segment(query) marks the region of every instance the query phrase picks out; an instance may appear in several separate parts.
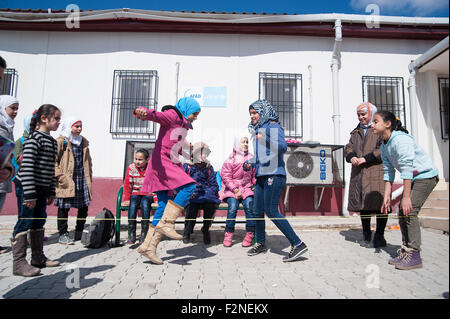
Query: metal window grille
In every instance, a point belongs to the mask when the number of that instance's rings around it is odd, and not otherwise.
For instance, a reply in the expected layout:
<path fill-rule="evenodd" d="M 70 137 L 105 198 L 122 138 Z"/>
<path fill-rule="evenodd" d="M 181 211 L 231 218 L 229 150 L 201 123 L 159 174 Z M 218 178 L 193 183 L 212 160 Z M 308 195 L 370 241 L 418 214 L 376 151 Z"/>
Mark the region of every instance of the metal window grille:
<path fill-rule="evenodd" d="M 157 107 L 158 81 L 157 71 L 147 70 L 138 71 L 120 70 L 115 70 L 114 75 L 113 92 L 112 101 L 110 131 L 114 138 L 122 138 L 145 139 L 151 137 L 155 134 L 155 127 L 154 122 L 138 120 L 132 113 L 135 108 L 139 106 L 156 109 Z"/>
<path fill-rule="evenodd" d="M 303 138 L 303 121 L 302 98 L 302 74 L 272 73 L 259 73 L 259 99 L 265 99 L 271 103 L 278 115 L 282 126 L 285 132 L 285 137 L 292 138 Z"/>
<path fill-rule="evenodd" d="M 16 97 L 17 95 L 17 86 L 18 74 L 16 70 L 14 69 L 5 69 L 1 87 L 0 86 L 0 91 L 1 95 L 10 95 Z"/>
<path fill-rule="evenodd" d="M 449 123 L 449 78 L 438 78 L 439 90 L 440 111 L 441 127 L 441 134 L 443 139 L 448 139 Z"/>
<path fill-rule="evenodd" d="M 362 77 L 363 93 L 363 101 L 367 101 L 375 105 L 379 111 L 389 111 L 393 113 L 401 120 L 403 125 L 406 127 L 406 122 L 403 78 L 399 77 L 364 76 Z"/>

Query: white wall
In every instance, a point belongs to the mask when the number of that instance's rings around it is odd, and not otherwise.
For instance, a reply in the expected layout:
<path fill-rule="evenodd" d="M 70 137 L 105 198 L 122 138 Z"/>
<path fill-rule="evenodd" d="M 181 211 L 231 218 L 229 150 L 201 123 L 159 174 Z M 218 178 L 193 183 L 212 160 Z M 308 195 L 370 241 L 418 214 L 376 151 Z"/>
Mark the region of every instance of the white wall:
<path fill-rule="evenodd" d="M 210 144 L 212 151 L 211 160 L 216 169 L 220 168 L 225 158 L 232 150 L 233 136 L 247 134 L 248 117 L 248 105 L 258 98 L 258 72 L 299 73 L 303 75 L 303 132 L 305 141 L 310 139 L 310 123 L 308 65 L 312 65 L 314 110 L 314 139 L 326 144 L 333 144 L 333 128 L 332 115 L 333 109 L 330 62 L 334 38 L 322 38 L 285 36 L 144 33 L 74 33 L 0 31 L 0 54 L 8 61 L 8 66 L 18 71 L 18 97 L 21 103 L 14 136 L 19 137 L 23 130 L 23 118 L 43 103 L 53 103 L 62 109 L 64 115 L 75 114 L 83 118 L 83 135 L 89 139 L 94 168 L 94 177 L 122 177 L 125 148 L 125 140 L 114 140 L 109 133 L 113 79 L 113 70 L 157 70 L 159 77 L 159 106 L 175 103 L 176 81 L 176 62 L 180 63 L 180 88 L 188 86 L 226 86 L 228 91 L 228 108 L 203 108 L 198 121 L 194 123 L 194 130 L 187 135 L 192 143 L 202 140 Z M 409 123 L 409 103 L 407 95 L 408 64 L 438 41 L 356 39 L 344 38 L 342 48 L 342 67 L 340 72 L 341 144 L 346 144 L 351 130 L 357 125 L 355 111 L 362 98 L 362 75 L 370 75 L 404 77 L 406 111 Z"/>

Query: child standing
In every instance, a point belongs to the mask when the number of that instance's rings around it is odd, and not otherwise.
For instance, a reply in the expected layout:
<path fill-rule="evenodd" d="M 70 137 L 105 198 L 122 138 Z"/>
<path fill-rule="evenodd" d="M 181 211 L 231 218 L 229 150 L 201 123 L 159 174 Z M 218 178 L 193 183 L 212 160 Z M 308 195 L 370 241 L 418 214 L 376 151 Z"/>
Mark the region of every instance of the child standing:
<path fill-rule="evenodd" d="M 14 141 L 13 133 L 15 124 L 14 120 L 17 114 L 19 107 L 19 101 L 12 96 L 6 95 L 0 95 L 0 135 L 12 141 Z M 11 178 L 1 183 L 0 184 L 0 213 L 2 209 L 6 198 L 6 194 L 12 192 L 12 184 Z M 14 175 L 14 172 L 11 174 Z"/>
<path fill-rule="evenodd" d="M 384 236 L 384 232 L 387 222 L 388 216 L 380 214 L 380 210 L 383 202 L 384 186 L 380 146 L 383 141 L 379 135 L 374 134 L 372 126 L 374 116 L 378 109 L 369 102 L 365 102 L 357 107 L 357 114 L 359 122 L 358 126 L 351 132 L 351 136 L 349 142 L 345 148 L 344 154 L 346 161 L 352 164 L 349 192 L 348 205 L 348 211 L 360 212 L 363 232 L 363 246 L 369 247 L 372 240 L 372 232 L 370 227 L 371 215 L 376 215 L 376 231 L 372 243 L 375 248 L 386 246 L 386 242 Z"/>
<path fill-rule="evenodd" d="M 58 220 L 57 225 L 59 233 L 59 244 L 68 245 L 74 244 L 74 241 L 70 239 L 68 231 L 68 213 L 71 208 L 77 208 L 78 210 L 74 240 L 80 240 L 88 212 L 88 207 L 92 198 L 92 160 L 90 156 L 88 140 L 81 135 L 82 129 L 82 122 L 79 118 L 73 117 L 69 117 L 63 123 L 61 134 L 57 139 L 57 157 L 55 165 L 55 173 L 57 177 L 56 188 L 56 197 L 55 204 L 58 208 Z"/>
<path fill-rule="evenodd" d="M 373 127 L 374 133 L 380 136 L 383 140 L 381 147 L 381 153 L 383 164 L 385 187 L 383 204 L 381 209 L 382 213 L 389 213 L 391 209 L 391 192 L 396 170 L 400 172 L 404 187 L 399 212 L 399 222 L 401 230 L 403 244 L 396 258 L 389 260 L 389 264 L 395 265 L 396 269 L 407 270 L 423 267 L 420 254 L 421 246 L 421 237 L 420 224 L 418 216 L 421 208 L 432 191 L 439 181 L 438 172 L 431 159 L 415 141 L 402 126 L 401 122 L 393 113 L 386 111 L 375 113 Z"/>
<path fill-rule="evenodd" d="M 46 219 L 46 205 L 51 205 L 55 197 L 55 163 L 57 151 L 57 141 L 50 135 L 50 131 L 56 131 L 60 123 L 61 113 L 56 106 L 49 104 L 44 104 L 34 113 L 30 126 L 31 135 L 24 144 L 23 157 L 20 170 L 17 178 L 21 181 L 24 192 L 24 207 L 14 228 L 12 241 L 13 261 L 13 274 L 23 276 L 34 276 L 40 273 L 39 268 L 59 266 L 59 262 L 48 259 L 43 252 L 44 226 Z M 32 253 L 31 266 L 26 260 L 27 236 L 29 232 L 30 243 Z M 38 122 L 40 130 L 34 131 Z"/>
<path fill-rule="evenodd" d="M 214 169 L 207 159 L 208 156 L 211 152 L 209 147 L 204 142 L 200 142 L 193 145 L 193 162 L 183 164 L 185 172 L 198 183 L 186 209 L 185 224 L 183 239 L 183 243 L 188 243 L 191 235 L 193 232 L 199 210 L 203 209 L 203 227 L 200 229 L 203 234 L 203 240 L 206 245 L 211 244 L 209 229 L 215 216 L 216 209 L 216 205 L 220 203 L 218 195 L 219 186 L 218 185 Z"/>
<path fill-rule="evenodd" d="M 156 249 L 164 234 L 171 239 L 181 240 L 182 236 L 177 233 L 174 228 L 175 221 L 188 203 L 196 187 L 195 181 L 186 174 L 178 157 L 182 155 L 189 159 L 189 155 L 182 151 L 184 146 L 189 146 L 185 139 L 188 130 L 192 128 L 192 123 L 196 120 L 201 109 L 199 104 L 194 98 L 182 98 L 173 106 L 168 105 L 162 108 L 162 112 L 141 107 L 134 110 L 134 115 L 142 120 L 149 120 L 159 123 L 160 127 L 157 140 L 146 170 L 143 188 L 143 192 L 156 193 L 158 201 L 158 206 L 144 242 L 138 247 L 138 252 L 150 259 L 154 263 L 162 265 L 163 261 L 156 255 Z M 176 190 L 177 194 L 173 201 L 169 199 L 168 191 Z"/>
<path fill-rule="evenodd" d="M 255 229 L 255 221 L 253 217 L 253 197 L 254 193 L 252 187 L 256 182 L 254 170 L 246 171 L 243 170 L 243 163 L 254 156 L 248 152 L 248 138 L 243 136 L 240 140 L 236 139 L 234 145 L 232 154 L 227 159 L 224 163 L 221 170 L 222 183 L 222 187 L 219 193 L 220 199 L 228 203 L 227 219 L 223 244 L 226 248 L 232 246 L 232 241 L 235 229 L 235 220 L 239 204 L 242 203 L 244 208 L 246 219 L 246 234 L 242 243 L 242 247 L 249 247 L 253 241 Z"/>
<path fill-rule="evenodd" d="M 249 112 L 251 120 L 248 127 L 254 139 L 254 143 L 255 157 L 244 163 L 244 169 L 248 171 L 251 167 L 255 168 L 256 174 L 256 182 L 254 194 L 254 210 L 253 214 L 256 220 L 256 242 L 252 248 L 247 252 L 250 257 L 266 251 L 265 238 L 265 227 L 264 212 L 288 239 L 291 245 L 291 249 L 288 256 L 283 258 L 284 262 L 295 261 L 308 250 L 307 246 L 300 239 L 295 233 L 288 221 L 280 213 L 278 209 L 278 204 L 281 194 L 286 183 L 286 177 L 285 164 L 283 159 L 283 155 L 287 150 L 287 146 L 284 135 L 284 131 L 280 124 L 279 117 L 268 101 L 264 100 L 257 100 L 249 106 Z"/>
<path fill-rule="evenodd" d="M 150 213 L 151 205 L 153 201 L 153 197 L 151 194 L 143 192 L 142 188 L 144 181 L 145 173 L 149 159 L 149 152 L 144 149 L 138 149 L 135 154 L 135 161 L 128 167 L 125 178 L 123 188 L 122 206 L 129 206 L 128 213 L 128 239 L 126 244 L 134 244 L 136 241 L 136 216 L 138 207 L 141 206 L 142 210 L 141 233 L 139 243 L 143 242 L 146 236 L 149 227 Z"/>

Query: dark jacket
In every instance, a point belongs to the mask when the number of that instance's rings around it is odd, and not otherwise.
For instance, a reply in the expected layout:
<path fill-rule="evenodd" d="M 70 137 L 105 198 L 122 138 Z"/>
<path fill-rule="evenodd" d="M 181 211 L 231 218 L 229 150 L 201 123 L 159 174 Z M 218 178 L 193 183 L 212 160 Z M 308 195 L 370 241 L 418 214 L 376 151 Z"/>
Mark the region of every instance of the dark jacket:
<path fill-rule="evenodd" d="M 220 200 L 218 195 L 219 187 L 217 183 L 216 175 L 213 167 L 209 164 L 204 165 L 201 169 L 199 164 L 189 164 L 185 163 L 183 166 L 186 173 L 199 184 L 196 185 L 195 191 L 189 203 L 198 203 L 213 202 L 219 204 Z"/>
<path fill-rule="evenodd" d="M 384 190 L 383 171 L 380 148 L 382 141 L 381 137 L 374 134 L 372 128 L 369 128 L 364 136 L 364 129 L 358 125 L 351 133 L 349 143 L 345 146 L 344 156 L 349 164 L 353 157 L 364 157 L 367 162 L 357 167 L 352 165 L 349 189 L 348 202 L 348 210 L 356 212 L 363 211 L 380 211 L 383 202 Z"/>

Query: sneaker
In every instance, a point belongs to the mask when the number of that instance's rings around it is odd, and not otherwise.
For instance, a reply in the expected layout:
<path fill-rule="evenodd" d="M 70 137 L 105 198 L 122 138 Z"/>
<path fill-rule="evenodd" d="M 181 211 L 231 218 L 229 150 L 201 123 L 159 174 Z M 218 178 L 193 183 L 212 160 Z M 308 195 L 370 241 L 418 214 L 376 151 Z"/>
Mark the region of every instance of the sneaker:
<path fill-rule="evenodd" d="M 257 243 L 253 245 L 253 246 L 247 253 L 248 256 L 253 256 L 267 251 L 267 247 L 265 245 L 258 243 Z"/>
<path fill-rule="evenodd" d="M 291 246 L 291 251 L 290 251 L 288 256 L 286 256 L 283 258 L 283 262 L 289 262 L 294 261 L 300 258 L 300 256 L 308 251 L 308 249 L 306 245 L 303 242 L 299 245 L 295 246 Z"/>
<path fill-rule="evenodd" d="M 409 270 L 423 267 L 422 262 L 420 255 L 420 252 L 417 250 L 412 250 L 410 251 L 405 251 L 401 260 L 401 261 L 395 264 L 395 268 L 401 270 Z"/>
<path fill-rule="evenodd" d="M 61 244 L 66 245 L 72 245 L 75 243 L 70 239 L 69 234 L 67 231 L 65 234 L 59 236 L 59 241 L 57 241 Z"/>
<path fill-rule="evenodd" d="M 231 247 L 232 243 L 232 241 L 234 234 L 233 232 L 225 232 L 223 243 L 223 246 L 226 247 Z"/>
<path fill-rule="evenodd" d="M 242 245 L 244 247 L 250 247 L 253 241 L 254 236 L 254 232 L 246 232 L 246 234 L 243 240 Z"/>

